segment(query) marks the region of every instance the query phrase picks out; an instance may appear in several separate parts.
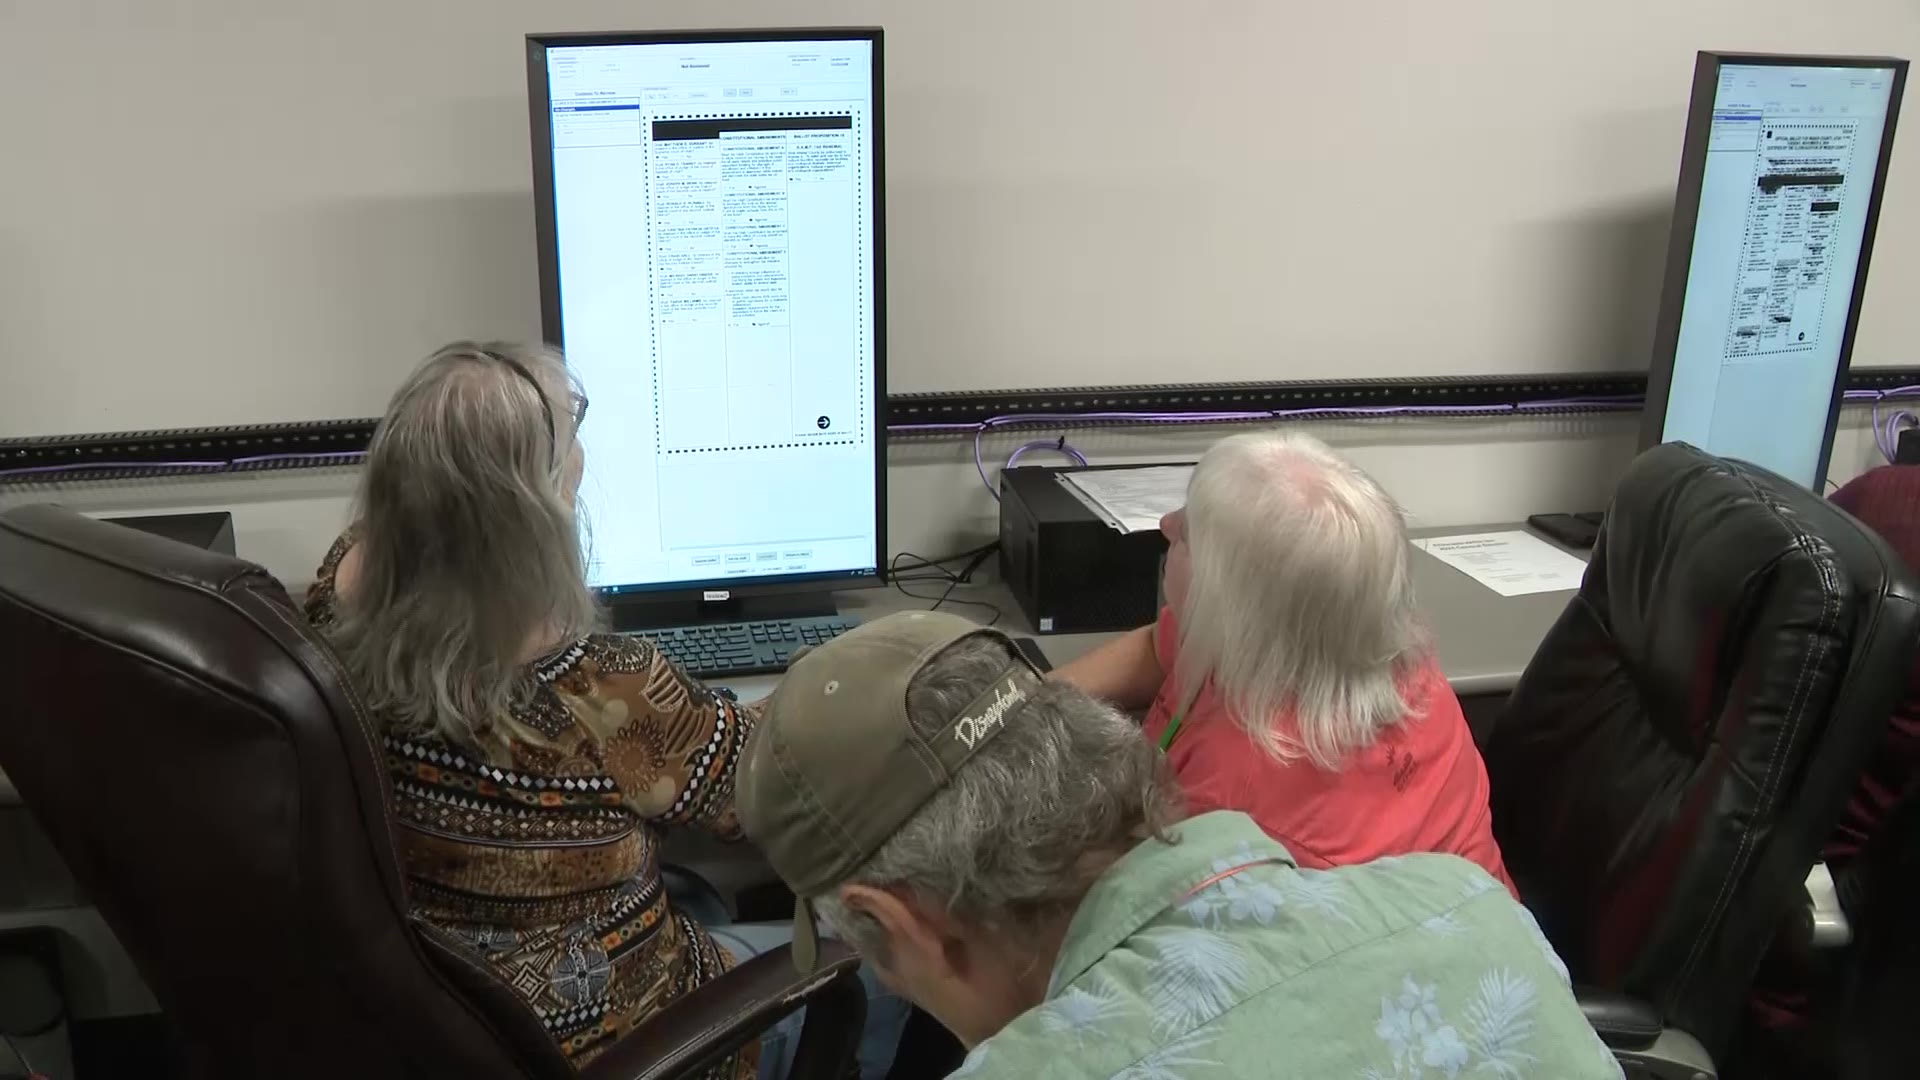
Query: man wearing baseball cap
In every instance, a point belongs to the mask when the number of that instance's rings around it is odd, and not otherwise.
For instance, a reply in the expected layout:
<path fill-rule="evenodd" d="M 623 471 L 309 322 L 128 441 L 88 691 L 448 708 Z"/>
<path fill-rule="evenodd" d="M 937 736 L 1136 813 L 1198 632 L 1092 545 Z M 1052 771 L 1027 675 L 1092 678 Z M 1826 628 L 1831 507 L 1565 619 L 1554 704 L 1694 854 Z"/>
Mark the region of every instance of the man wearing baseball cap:
<path fill-rule="evenodd" d="M 1267 1077 L 1492 1075 L 1577 1080 L 1622 1075 L 1580 1014 L 1560 963 L 1527 914 L 1483 869 L 1451 855 L 1417 855 L 1326 871 L 1304 870 L 1244 815 L 1224 810 L 1179 821 L 1162 758 L 1130 719 L 1063 683 L 1046 681 L 1001 634 L 948 614 L 919 612 L 882 617 L 798 659 L 768 703 L 735 780 L 743 825 L 798 897 L 794 955 L 803 968 L 814 963 L 816 913 L 864 957 L 883 981 L 945 1024 L 970 1050 L 965 1077 Z"/>

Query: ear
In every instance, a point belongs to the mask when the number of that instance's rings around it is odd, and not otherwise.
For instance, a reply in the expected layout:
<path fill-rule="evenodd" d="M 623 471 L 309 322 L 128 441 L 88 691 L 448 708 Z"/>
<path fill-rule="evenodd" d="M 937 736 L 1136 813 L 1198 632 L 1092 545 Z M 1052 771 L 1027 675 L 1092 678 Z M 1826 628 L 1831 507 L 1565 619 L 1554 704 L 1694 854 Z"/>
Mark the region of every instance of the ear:
<path fill-rule="evenodd" d="M 896 968 L 908 967 L 924 971 L 931 967 L 949 967 L 949 921 L 943 912 L 931 911 L 907 890 L 847 883 L 837 892 L 841 903 L 851 912 L 857 912 L 874 920 L 885 932 L 890 953 L 888 966 Z"/>

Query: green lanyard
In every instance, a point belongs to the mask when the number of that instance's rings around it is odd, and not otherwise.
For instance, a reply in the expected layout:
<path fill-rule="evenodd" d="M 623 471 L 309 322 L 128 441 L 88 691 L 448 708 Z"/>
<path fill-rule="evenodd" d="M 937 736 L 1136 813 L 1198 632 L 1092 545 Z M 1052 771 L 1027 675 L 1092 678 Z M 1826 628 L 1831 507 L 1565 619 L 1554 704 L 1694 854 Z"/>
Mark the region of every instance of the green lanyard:
<path fill-rule="evenodd" d="M 1177 735 L 1183 722 L 1184 711 L 1173 715 L 1158 741 L 1159 748 L 1163 753 L 1167 751 Z"/>

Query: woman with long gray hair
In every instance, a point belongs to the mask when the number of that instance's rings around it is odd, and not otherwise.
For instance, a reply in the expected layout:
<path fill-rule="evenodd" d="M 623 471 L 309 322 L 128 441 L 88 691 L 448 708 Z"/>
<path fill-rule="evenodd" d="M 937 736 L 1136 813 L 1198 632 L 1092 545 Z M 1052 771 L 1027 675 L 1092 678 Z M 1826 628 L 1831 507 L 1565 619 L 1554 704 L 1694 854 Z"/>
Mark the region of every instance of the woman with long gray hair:
<path fill-rule="evenodd" d="M 563 1051 L 582 1065 L 666 1006 L 766 943 L 697 922 L 668 896 L 660 871 L 660 845 L 667 826 L 694 826 L 735 839 L 734 770 L 757 715 L 685 675 L 644 638 L 605 633 L 586 578 L 575 504 L 584 464 L 577 434 L 588 404 L 556 351 L 499 344 L 456 343 L 434 353 L 396 391 L 369 451 L 357 498 L 356 522 L 328 553 L 306 602 L 309 618 L 325 630 L 381 728 L 412 903 L 419 915 L 470 945 L 527 1000 Z M 775 1075 L 781 1050 L 768 1038 L 766 1076 Z M 739 1077 L 756 1075 L 752 1050 L 734 1066 Z"/>
<path fill-rule="evenodd" d="M 1271 430 L 1229 437 L 1212 446 L 1195 468 L 1184 507 L 1161 521 L 1169 546 L 1165 574 L 1167 605 L 1157 621 L 1060 668 L 1059 677 L 1124 708 L 1146 711 L 1145 733 L 1165 750 L 1193 810 L 1240 809 L 1285 845 L 1302 866 L 1321 868 L 1416 852 L 1444 852 L 1468 858 L 1511 889 L 1491 828 L 1488 776 L 1451 687 L 1436 662 L 1416 612 L 1402 511 L 1373 478 L 1310 435 Z"/>

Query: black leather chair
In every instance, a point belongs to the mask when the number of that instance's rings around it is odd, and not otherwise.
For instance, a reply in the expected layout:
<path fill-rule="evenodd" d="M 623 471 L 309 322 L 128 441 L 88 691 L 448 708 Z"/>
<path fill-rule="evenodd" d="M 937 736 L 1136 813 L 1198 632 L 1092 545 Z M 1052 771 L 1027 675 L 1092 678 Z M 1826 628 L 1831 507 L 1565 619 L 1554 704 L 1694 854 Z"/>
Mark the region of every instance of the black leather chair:
<path fill-rule="evenodd" d="M 1920 625 L 1920 592 L 1883 541 L 1822 498 L 1760 468 L 1672 444 L 1649 449 L 1630 466 L 1608 513 L 1581 589 L 1539 648 L 1483 748 L 1491 779 L 1495 833 L 1518 890 L 1569 967 L 1596 1026 L 1633 1075 L 1709 1077 L 1736 1030 L 1744 996 L 1771 938 L 1808 902 L 1803 883 L 1905 684 Z"/>
<path fill-rule="evenodd" d="M 0 762 L 130 954 L 188 1047 L 193 1074 L 214 1077 L 355 1077 L 570 1078 L 576 1074 L 527 1007 L 472 954 L 410 917 L 392 833 L 391 799 L 370 722 L 323 643 L 311 633 L 278 583 L 257 566 L 45 506 L 0 514 Z M 804 1003 L 809 1009 L 795 1074 L 840 1079 L 849 1069 L 866 1005 L 850 954 L 831 946 L 830 962 L 818 975 L 797 976 L 785 949 L 761 956 L 689 995 L 583 1070 L 593 1080 L 692 1077 Z"/>

